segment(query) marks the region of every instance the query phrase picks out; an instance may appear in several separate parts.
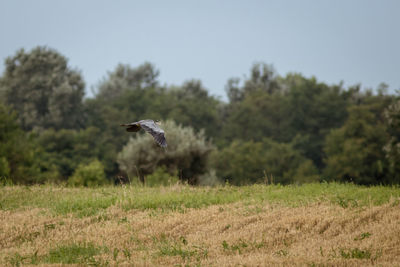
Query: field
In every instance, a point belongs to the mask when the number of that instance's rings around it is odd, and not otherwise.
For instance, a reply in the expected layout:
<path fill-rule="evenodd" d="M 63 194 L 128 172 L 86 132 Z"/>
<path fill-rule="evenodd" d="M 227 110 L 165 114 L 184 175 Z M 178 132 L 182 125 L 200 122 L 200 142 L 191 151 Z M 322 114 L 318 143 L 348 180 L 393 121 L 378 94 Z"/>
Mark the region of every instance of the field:
<path fill-rule="evenodd" d="M 322 183 L 299 186 L 259 185 L 239 187 L 229 186 L 211 187 L 192 187 L 181 185 L 154 188 L 131 186 L 88 188 L 74 188 L 51 186 L 0 186 L 0 265 L 18 266 L 27 265 L 58 265 L 65 264 L 107 266 L 267 266 L 275 265 L 306 266 L 350 266 L 359 265 L 398 266 L 400 262 L 400 187 L 363 187 L 350 184 Z"/>

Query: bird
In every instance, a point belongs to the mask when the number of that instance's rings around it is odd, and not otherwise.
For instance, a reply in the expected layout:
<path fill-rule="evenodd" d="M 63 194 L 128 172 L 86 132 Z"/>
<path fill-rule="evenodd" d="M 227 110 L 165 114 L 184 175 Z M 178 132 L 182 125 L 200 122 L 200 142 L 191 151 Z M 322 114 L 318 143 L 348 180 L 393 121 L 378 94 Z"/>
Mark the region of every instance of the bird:
<path fill-rule="evenodd" d="M 166 149 L 167 145 L 166 139 L 164 134 L 164 130 L 159 127 L 160 121 L 158 120 L 144 119 L 146 120 L 140 120 L 140 121 L 119 125 L 122 126 L 127 127 L 125 131 L 132 132 L 137 132 L 141 129 L 143 129 L 147 132 L 152 135 L 157 144 Z"/>

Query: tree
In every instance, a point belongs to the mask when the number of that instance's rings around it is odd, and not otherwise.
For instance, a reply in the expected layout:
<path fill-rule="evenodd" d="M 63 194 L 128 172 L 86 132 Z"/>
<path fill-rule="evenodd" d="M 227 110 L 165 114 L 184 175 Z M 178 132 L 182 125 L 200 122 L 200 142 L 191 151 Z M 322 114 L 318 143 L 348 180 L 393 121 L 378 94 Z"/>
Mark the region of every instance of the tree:
<path fill-rule="evenodd" d="M 158 83 L 157 79 L 159 75 L 159 71 L 151 63 L 145 62 L 145 63 L 135 68 L 134 68 L 129 65 L 120 64 L 116 67 L 114 71 L 108 73 L 108 77 L 99 84 L 98 88 L 98 92 L 97 96 L 108 100 L 120 97 L 126 90 L 138 90 L 157 87 Z"/>
<path fill-rule="evenodd" d="M 370 184 L 387 183 L 391 178 L 387 176 L 388 172 L 388 167 L 383 148 L 388 138 L 384 124 L 381 115 L 382 110 L 381 103 L 355 106 L 349 108 L 349 117 L 341 128 L 332 130 L 327 137 L 324 149 L 326 154 L 324 175 L 328 180 L 347 181 L 351 181 L 358 184 Z"/>
<path fill-rule="evenodd" d="M 122 128 L 118 126 L 121 123 L 130 122 L 145 119 L 171 119 L 184 126 L 192 126 L 196 131 L 205 130 L 206 135 L 210 136 L 217 135 L 220 125 L 218 118 L 218 106 L 220 102 L 213 97 L 208 95 L 207 90 L 202 86 L 201 82 L 194 80 L 189 81 L 178 87 L 172 86 L 168 88 L 160 87 L 157 82 L 155 73 L 158 73 L 152 65 L 146 63 L 136 68 L 133 68 L 126 65 L 119 65 L 115 71 L 109 74 L 107 79 L 102 82 L 99 86 L 99 92 L 94 99 L 87 99 L 85 102 L 85 112 L 87 115 L 87 121 L 89 125 L 100 129 L 101 143 L 107 146 L 101 159 L 108 158 L 110 162 L 114 162 L 114 168 L 112 172 L 105 163 L 107 175 L 117 175 L 119 170 L 115 161 L 117 154 L 128 141 L 129 135 Z M 143 83 L 143 76 L 147 78 Z M 150 74 L 146 76 L 142 72 Z"/>
<path fill-rule="evenodd" d="M 44 182 L 46 179 L 45 171 L 49 171 L 46 167 L 46 163 L 42 163 L 38 161 L 38 156 L 40 155 L 40 151 L 32 135 L 27 134 L 22 131 L 17 122 L 15 113 L 5 106 L 0 104 L 0 177 L 5 177 L 16 183 L 20 183 L 27 184 L 31 183 Z"/>
<path fill-rule="evenodd" d="M 66 58 L 53 49 L 42 47 L 36 47 L 27 53 L 22 49 L 18 50 L 13 57 L 8 57 L 5 62 L 5 71 L 3 76 L 0 80 L 0 89 L 5 97 L 5 102 L 17 111 L 18 119 L 21 126 L 25 130 L 53 128 L 57 129 L 66 128 L 78 128 L 82 126 L 82 100 L 84 93 L 84 82 L 79 72 L 68 67 Z"/>
<path fill-rule="evenodd" d="M 158 119 L 165 118 L 170 106 L 166 104 L 171 102 L 164 97 L 165 89 L 158 86 L 158 79 L 159 72 L 151 63 L 145 63 L 137 67 L 120 64 L 111 72 L 107 76 L 98 86 L 95 98 L 85 100 L 84 106 L 87 121 L 87 125 L 99 129 L 98 137 L 95 138 L 102 144 L 101 155 L 97 156 L 103 163 L 105 167 L 105 171 L 108 176 L 113 176 L 118 175 L 119 169 L 116 161 L 118 152 L 122 149 L 123 145 L 128 141 L 130 135 L 125 132 L 119 125 L 119 124 L 147 118 Z"/>
<path fill-rule="evenodd" d="M 170 100 L 163 102 L 168 106 L 167 117 L 185 126 L 191 126 L 197 131 L 204 129 L 207 136 L 213 137 L 217 136 L 221 128 L 220 119 L 218 114 L 219 110 L 220 102 L 216 99 L 208 94 L 208 92 L 199 80 L 191 80 L 184 83 L 181 87 L 171 88 L 165 92 L 165 97 Z M 161 94 L 159 97 L 163 97 Z"/>
<path fill-rule="evenodd" d="M 279 94 L 271 94 L 261 91 L 256 91 L 246 96 L 241 102 L 233 103 L 228 107 L 228 115 L 224 123 L 223 129 L 221 134 L 227 142 L 237 139 L 259 141 L 266 137 L 279 141 L 286 141 L 290 140 L 285 129 L 288 129 L 288 121 L 285 120 L 286 114 L 286 98 Z"/>
<path fill-rule="evenodd" d="M 178 125 L 172 121 L 168 121 L 162 126 L 165 131 L 168 146 L 165 150 L 161 148 L 154 142 L 153 137 L 146 133 L 141 135 L 139 133 L 126 144 L 118 155 L 118 162 L 121 170 L 127 173 L 129 177 L 138 177 L 144 182 L 145 176 L 154 172 L 156 168 L 164 166 L 167 172 L 171 174 L 177 174 L 181 180 L 187 181 L 191 184 L 197 184 L 199 176 L 207 172 L 209 167 L 208 164 L 208 157 L 213 148 L 211 144 L 207 142 L 203 132 L 195 133 L 193 129 L 189 127 L 185 127 Z"/>
<path fill-rule="evenodd" d="M 400 100 L 398 100 L 392 104 L 386 109 L 384 113 L 385 117 L 385 122 L 389 138 L 384 147 L 384 151 L 389 164 L 389 172 L 392 178 L 394 183 L 400 183 Z"/>
<path fill-rule="evenodd" d="M 308 79 L 298 74 L 289 74 L 285 77 L 274 76 L 272 72 L 265 68 L 261 72 L 259 66 L 252 69 L 252 78 L 246 81 L 241 89 L 236 82 L 231 80 L 230 99 L 237 99 L 228 104 L 225 111 L 227 115 L 224 121 L 222 135 L 228 142 L 237 139 L 259 141 L 266 137 L 278 142 L 294 142 L 294 147 L 302 153 L 305 157 L 310 158 L 319 169 L 323 169 L 323 146 L 325 137 L 331 128 L 336 128 L 342 125 L 347 116 L 347 107 L 349 103 L 350 94 L 344 91 L 340 85 L 329 86 L 323 83 L 319 83 L 314 77 Z"/>
<path fill-rule="evenodd" d="M 240 78 L 233 78 L 229 79 L 225 88 L 230 103 L 233 103 L 241 101 L 248 95 L 254 92 L 258 91 L 262 91 L 267 93 L 272 94 L 279 91 L 279 84 L 277 81 L 275 71 L 273 67 L 264 63 L 255 63 L 252 67 L 250 73 L 250 77 L 244 81 L 244 86 L 240 87 Z"/>
<path fill-rule="evenodd" d="M 301 151 L 308 158 L 310 158 L 319 169 L 323 169 L 323 149 L 325 137 L 329 133 L 330 129 L 342 126 L 348 115 L 347 110 L 349 103 L 349 94 L 343 91 L 341 84 L 329 86 L 323 83 L 318 82 L 314 77 L 308 79 L 298 74 L 288 74 L 285 78 L 281 80 L 282 87 L 286 88 L 285 98 L 287 99 L 283 118 L 286 122 L 286 127 L 280 131 L 285 133 L 286 141 L 290 141 L 297 137 L 298 142 L 295 147 Z"/>
<path fill-rule="evenodd" d="M 49 129 L 42 132 L 38 137 L 38 143 L 42 148 L 45 153 L 40 156 L 40 161 L 49 163 L 57 168 L 59 175 L 58 179 L 65 181 L 72 175 L 79 164 L 86 164 L 95 159 L 101 159 L 106 163 L 105 166 L 112 169 L 113 168 L 112 161 L 107 158 L 103 158 L 107 145 L 103 143 L 102 137 L 100 134 L 100 130 L 94 127 L 87 127 L 89 128 L 78 130 L 64 129 L 56 131 L 53 129 Z"/>
<path fill-rule="evenodd" d="M 272 180 L 276 183 L 280 183 L 284 184 L 291 183 L 301 183 L 314 181 L 318 180 L 318 172 L 311 161 L 302 156 L 300 152 L 295 150 L 291 144 L 278 143 L 266 138 L 259 142 L 249 141 L 235 141 L 229 146 L 214 154 L 213 157 L 213 166 L 217 171 L 218 176 L 233 183 L 238 185 L 268 181 Z"/>
<path fill-rule="evenodd" d="M 74 186 L 80 186 L 91 187 L 109 184 L 107 180 L 105 175 L 103 166 L 100 161 L 94 160 L 87 164 L 80 164 L 75 170 L 73 175 L 68 180 L 68 184 Z"/>

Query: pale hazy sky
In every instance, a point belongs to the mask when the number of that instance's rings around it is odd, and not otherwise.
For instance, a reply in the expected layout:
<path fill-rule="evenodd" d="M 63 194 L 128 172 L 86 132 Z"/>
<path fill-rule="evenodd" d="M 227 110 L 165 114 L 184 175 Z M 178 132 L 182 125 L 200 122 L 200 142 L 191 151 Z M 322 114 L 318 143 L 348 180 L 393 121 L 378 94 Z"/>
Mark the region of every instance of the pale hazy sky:
<path fill-rule="evenodd" d="M 0 72 L 4 72 L 4 59 L 14 54 L 20 48 L 30 49 L 39 45 L 45 45 L 57 50 L 69 59 L 69 65 L 80 70 L 87 84 L 87 91 L 120 63 L 136 66 L 146 61 L 153 63 L 161 72 L 160 83 L 179 85 L 190 78 L 200 79 L 211 94 L 225 97 L 224 85 L 230 77 L 243 77 L 248 74 L 253 62 L 264 62 L 273 65 L 280 75 L 285 75 L 289 72 L 299 72 L 307 77 L 316 76 L 318 80 L 331 84 L 344 81 L 345 87 L 359 83 L 364 87 L 376 88 L 380 82 L 388 83 L 391 92 L 400 88 L 400 0 L 309 0 L 277 1 L 235 0 L 129 1 L 70 0 L 66 1 L 48 0 L 0 0 Z"/>

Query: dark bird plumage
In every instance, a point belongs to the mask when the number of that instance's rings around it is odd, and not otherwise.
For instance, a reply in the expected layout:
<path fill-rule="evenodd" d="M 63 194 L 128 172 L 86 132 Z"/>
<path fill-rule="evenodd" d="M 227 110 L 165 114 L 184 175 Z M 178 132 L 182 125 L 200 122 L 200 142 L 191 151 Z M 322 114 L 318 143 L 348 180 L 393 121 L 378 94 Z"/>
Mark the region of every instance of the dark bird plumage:
<path fill-rule="evenodd" d="M 121 126 L 128 127 L 125 129 L 129 132 L 136 132 L 142 129 L 151 134 L 156 142 L 162 147 L 167 147 L 167 143 L 165 138 L 164 131 L 159 127 L 155 121 L 147 119 L 148 120 L 139 120 L 141 121 L 125 124 L 121 124 Z"/>

